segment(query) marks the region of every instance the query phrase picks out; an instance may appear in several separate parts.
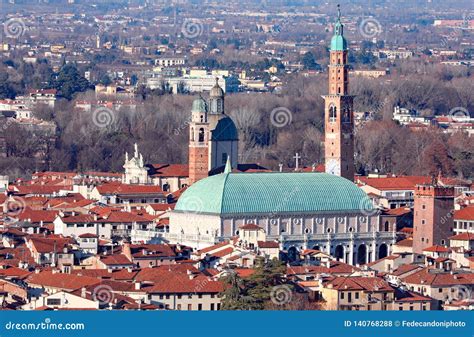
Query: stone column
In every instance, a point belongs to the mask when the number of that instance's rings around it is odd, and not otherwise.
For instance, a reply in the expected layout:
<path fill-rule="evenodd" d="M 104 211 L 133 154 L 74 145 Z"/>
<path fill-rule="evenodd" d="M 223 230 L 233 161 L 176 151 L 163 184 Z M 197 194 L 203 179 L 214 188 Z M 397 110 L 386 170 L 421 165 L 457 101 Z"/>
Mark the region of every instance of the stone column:
<path fill-rule="evenodd" d="M 354 243 L 351 239 L 350 243 L 349 252 L 349 261 L 346 263 L 350 263 L 348 264 L 352 265 L 354 264 Z"/>

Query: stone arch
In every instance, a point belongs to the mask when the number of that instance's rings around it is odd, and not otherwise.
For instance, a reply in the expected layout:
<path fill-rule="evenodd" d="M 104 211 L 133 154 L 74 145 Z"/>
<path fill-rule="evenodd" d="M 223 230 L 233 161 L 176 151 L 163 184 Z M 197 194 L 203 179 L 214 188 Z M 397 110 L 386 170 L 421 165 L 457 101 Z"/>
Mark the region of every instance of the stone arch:
<path fill-rule="evenodd" d="M 204 142 L 205 136 L 204 128 L 200 128 L 199 131 L 199 136 L 198 141 L 200 142 Z"/>
<path fill-rule="evenodd" d="M 336 246 L 335 250 L 334 255 L 337 260 L 344 260 L 344 246 L 341 244 L 340 244 Z"/>
<path fill-rule="evenodd" d="M 385 257 L 388 256 L 388 248 L 387 244 L 384 243 L 379 246 L 378 255 L 379 255 L 378 258 L 380 259 Z"/>
<path fill-rule="evenodd" d="M 312 247 L 313 250 L 317 250 L 320 251 L 320 246 L 318 245 L 316 245 Z"/>
<path fill-rule="evenodd" d="M 360 244 L 357 251 L 357 263 L 360 265 L 366 264 L 368 262 L 367 259 L 367 246 L 364 244 Z"/>
<path fill-rule="evenodd" d="M 288 249 L 288 258 L 289 262 L 293 262 L 298 260 L 299 256 L 299 252 L 297 248 L 298 247 L 292 246 Z"/>

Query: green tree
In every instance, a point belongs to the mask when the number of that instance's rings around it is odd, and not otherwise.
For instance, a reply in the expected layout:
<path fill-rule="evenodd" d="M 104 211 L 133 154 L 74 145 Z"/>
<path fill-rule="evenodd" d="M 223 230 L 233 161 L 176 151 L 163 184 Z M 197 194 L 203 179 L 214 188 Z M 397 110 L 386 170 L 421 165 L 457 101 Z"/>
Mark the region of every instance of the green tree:
<path fill-rule="evenodd" d="M 310 70 L 317 70 L 321 68 L 319 64 L 317 64 L 314 54 L 312 52 L 309 52 L 305 53 L 302 59 L 302 62 L 305 69 Z"/>
<path fill-rule="evenodd" d="M 262 257 L 256 261 L 255 272 L 249 277 L 244 279 L 240 278 L 236 273 L 232 273 L 223 280 L 227 286 L 225 291 L 222 294 L 222 310 L 262 310 L 271 305 L 271 294 L 274 287 L 284 283 L 284 275 L 286 271 L 286 267 L 284 263 L 276 259 L 269 261 L 265 261 Z"/>
<path fill-rule="evenodd" d="M 82 76 L 74 65 L 70 64 L 65 64 L 61 69 L 57 75 L 52 79 L 50 83 L 52 87 L 57 89 L 59 94 L 69 100 L 71 100 L 74 94 L 78 92 L 83 92 L 87 90 L 90 86 L 89 82 Z"/>

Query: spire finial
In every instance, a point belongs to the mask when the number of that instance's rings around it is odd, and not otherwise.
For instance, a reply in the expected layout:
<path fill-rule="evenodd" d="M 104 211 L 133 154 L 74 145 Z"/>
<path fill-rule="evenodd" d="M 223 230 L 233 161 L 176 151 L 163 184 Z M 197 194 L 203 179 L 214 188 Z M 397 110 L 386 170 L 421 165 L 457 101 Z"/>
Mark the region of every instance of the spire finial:
<path fill-rule="evenodd" d="M 342 19 L 341 18 L 341 15 L 340 4 L 337 4 L 338 14 L 338 20 Z"/>
<path fill-rule="evenodd" d="M 224 174 L 227 174 L 232 172 L 232 168 L 230 160 L 230 156 L 227 156 L 227 159 L 224 171 Z"/>

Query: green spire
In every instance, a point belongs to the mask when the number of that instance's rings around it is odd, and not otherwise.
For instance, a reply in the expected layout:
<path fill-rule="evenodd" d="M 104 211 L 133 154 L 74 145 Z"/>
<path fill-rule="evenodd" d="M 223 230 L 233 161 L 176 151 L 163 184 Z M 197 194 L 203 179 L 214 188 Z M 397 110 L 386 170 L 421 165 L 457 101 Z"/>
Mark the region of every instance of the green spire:
<path fill-rule="evenodd" d="M 334 34 L 331 41 L 331 51 L 342 51 L 347 50 L 347 42 L 343 35 L 343 26 L 341 20 L 341 13 L 340 6 L 339 4 L 337 5 L 338 9 L 338 14 L 337 19 L 335 23 L 334 30 Z"/>
<path fill-rule="evenodd" d="M 232 172 L 232 168 L 230 160 L 230 156 L 227 156 L 227 159 L 224 171 L 224 174 L 227 174 Z"/>

